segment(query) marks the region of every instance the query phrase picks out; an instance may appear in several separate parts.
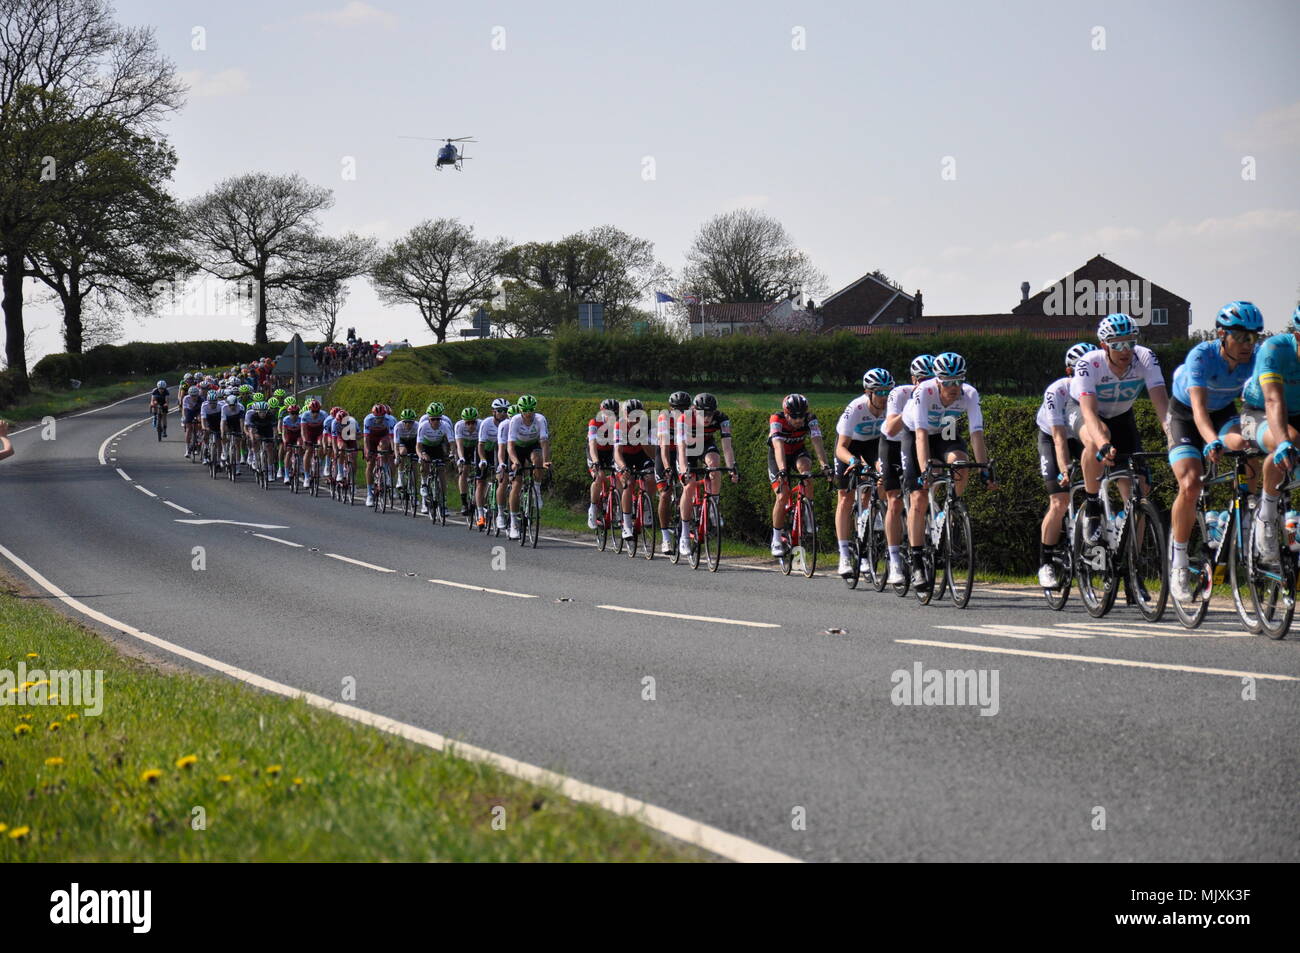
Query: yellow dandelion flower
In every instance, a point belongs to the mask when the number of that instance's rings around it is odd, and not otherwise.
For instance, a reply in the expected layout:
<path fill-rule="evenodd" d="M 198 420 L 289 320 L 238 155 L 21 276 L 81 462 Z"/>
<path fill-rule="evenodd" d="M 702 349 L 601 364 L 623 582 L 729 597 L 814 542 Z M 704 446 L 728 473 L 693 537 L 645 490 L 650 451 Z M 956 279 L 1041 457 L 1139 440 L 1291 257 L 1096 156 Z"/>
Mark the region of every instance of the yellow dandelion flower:
<path fill-rule="evenodd" d="M 31 732 L 31 725 L 23 723 L 18 725 L 14 729 L 15 736 L 22 735 Z"/>
<path fill-rule="evenodd" d="M 282 770 L 282 765 L 276 764 L 267 767 L 266 770 L 267 774 L 275 775 L 279 774 Z"/>
<path fill-rule="evenodd" d="M 75 712 L 71 712 L 66 715 L 66 720 L 70 720 L 69 721 L 77 719 L 81 716 Z"/>
<path fill-rule="evenodd" d="M 183 756 L 175 761 L 175 766 L 179 769 L 187 769 L 192 765 L 197 762 L 197 755 L 189 755 Z"/>
<path fill-rule="evenodd" d="M 25 656 L 29 659 L 37 659 L 41 656 L 34 652 L 30 652 Z"/>
<path fill-rule="evenodd" d="M 8 832 L 8 836 L 12 839 L 16 840 L 25 837 L 30 831 L 30 827 L 26 825 L 15 828 Z"/>
<path fill-rule="evenodd" d="M 292 783 L 295 785 L 300 785 L 304 784 L 304 779 L 300 777 L 295 777 Z"/>
<path fill-rule="evenodd" d="M 224 775 L 220 775 L 215 779 L 220 783 L 230 783 L 233 779 L 232 775 L 226 774 L 222 774 Z"/>
<path fill-rule="evenodd" d="M 158 769 L 148 769 L 141 773 L 140 778 L 141 781 L 149 783 L 156 783 L 162 775 L 162 771 Z"/>
<path fill-rule="evenodd" d="M 55 756 L 45 759 L 45 766 L 60 766 L 64 764 L 64 758 Z"/>
<path fill-rule="evenodd" d="M 0 833 L 1 833 L 5 832 L 8 828 L 7 824 L 1 823 L 0 824 Z"/>
<path fill-rule="evenodd" d="M 25 714 L 20 716 L 20 720 L 30 722 L 33 718 L 33 714 Z"/>
<path fill-rule="evenodd" d="M 48 727 L 48 730 L 52 732 L 59 730 L 61 726 L 59 722 L 51 722 Z"/>

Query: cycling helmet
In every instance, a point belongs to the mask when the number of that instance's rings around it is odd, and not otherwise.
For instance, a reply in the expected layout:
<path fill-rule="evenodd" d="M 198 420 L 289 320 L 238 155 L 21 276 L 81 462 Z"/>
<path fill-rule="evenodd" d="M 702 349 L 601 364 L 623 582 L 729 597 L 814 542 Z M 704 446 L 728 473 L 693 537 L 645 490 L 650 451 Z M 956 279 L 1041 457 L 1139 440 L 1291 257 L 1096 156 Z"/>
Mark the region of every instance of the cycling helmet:
<path fill-rule="evenodd" d="M 401 411 L 400 415 L 400 419 L 405 421 L 410 420 L 417 420 L 417 415 L 414 409 L 410 408 L 406 408 Z"/>
<path fill-rule="evenodd" d="M 190 386 L 188 393 L 189 396 L 199 396 L 201 393 L 199 386 Z"/>
<path fill-rule="evenodd" d="M 478 408 L 471 406 L 462 409 L 460 416 L 462 420 L 467 421 L 475 420 L 479 418 L 479 413 Z"/>
<path fill-rule="evenodd" d="M 1100 341 L 1104 343 L 1112 337 L 1123 337 L 1134 336 L 1137 332 L 1137 328 L 1131 317 L 1122 313 L 1117 313 L 1106 316 L 1099 324 L 1097 335 Z"/>
<path fill-rule="evenodd" d="M 331 417 L 336 416 L 343 409 L 336 405 L 331 407 L 328 413 Z"/>
<path fill-rule="evenodd" d="M 910 365 L 910 373 L 912 377 L 922 380 L 926 380 L 934 376 L 934 363 L 935 359 L 933 355 L 923 354 L 914 358 Z"/>
<path fill-rule="evenodd" d="M 1065 356 L 1065 364 L 1067 369 L 1073 368 L 1078 361 L 1085 355 L 1095 349 L 1093 346 L 1085 342 L 1080 342 L 1068 349 Z"/>
<path fill-rule="evenodd" d="M 640 411 L 644 410 L 644 403 L 638 399 L 629 399 L 624 404 L 624 412 L 626 415 L 635 411 Z"/>
<path fill-rule="evenodd" d="M 347 419 L 348 415 L 346 410 L 343 408 L 336 408 L 333 415 L 337 421 L 341 422 Z"/>
<path fill-rule="evenodd" d="M 383 416 L 388 412 L 382 403 L 377 403 L 372 406 L 371 413 L 374 416 L 379 417 Z"/>
<path fill-rule="evenodd" d="M 264 394 L 260 391 L 252 394 L 252 400 L 255 402 L 261 402 L 266 399 Z"/>
<path fill-rule="evenodd" d="M 321 405 L 318 399 L 313 398 L 308 405 L 308 409 L 313 413 L 321 411 Z"/>
<path fill-rule="evenodd" d="M 181 380 L 184 382 L 189 382 L 193 380 L 193 373 L 186 373 Z M 159 383 L 165 383 L 164 381 Z"/>
<path fill-rule="evenodd" d="M 287 392 L 282 388 L 278 388 L 273 391 L 273 396 L 279 398 L 283 398 L 287 396 Z"/>
<path fill-rule="evenodd" d="M 1216 327 L 1227 329 L 1238 329 L 1258 333 L 1262 331 L 1264 324 L 1262 315 L 1258 308 L 1251 302 L 1238 300 L 1225 305 L 1218 313 L 1216 320 Z"/>
<path fill-rule="evenodd" d="M 274 409 L 278 409 L 282 406 L 279 398 L 272 396 L 267 403 L 270 408 Z"/>
<path fill-rule="evenodd" d="M 445 409 L 444 405 L 441 402 L 433 401 L 426 407 L 426 414 L 431 417 L 440 417 L 444 415 Z"/>
<path fill-rule="evenodd" d="M 504 398 L 497 398 L 492 401 L 491 408 L 494 412 L 503 412 L 507 411 L 510 405 L 508 400 Z"/>
<path fill-rule="evenodd" d="M 954 352 L 945 352 L 935 357 L 933 368 L 935 377 L 943 380 L 958 381 L 964 380 L 967 369 L 966 361 L 962 356 Z"/>
<path fill-rule="evenodd" d="M 226 403 L 231 406 L 235 406 L 238 402 L 237 395 L 231 394 L 226 396 Z"/>
<path fill-rule="evenodd" d="M 864 374 L 862 383 L 865 391 L 873 391 L 890 390 L 895 386 L 895 382 L 888 370 L 881 368 L 873 368 Z"/>
<path fill-rule="evenodd" d="M 694 408 L 706 413 L 710 413 L 717 410 L 717 398 L 711 393 L 704 392 L 696 395 L 693 402 Z"/>
<path fill-rule="evenodd" d="M 1292 316 L 1291 321 L 1293 331 L 1300 331 L 1300 306 L 1297 307 Z"/>
<path fill-rule="evenodd" d="M 254 410 L 259 413 L 266 413 L 271 409 L 268 401 L 259 401 L 252 406 Z"/>
<path fill-rule="evenodd" d="M 536 411 L 538 402 L 536 397 L 532 395 L 527 394 L 519 396 L 517 403 L 521 413 L 527 413 Z"/>
<path fill-rule="evenodd" d="M 688 408 L 691 404 L 691 397 L 686 391 L 676 391 L 670 395 L 668 401 L 671 409 L 680 411 Z"/>
<path fill-rule="evenodd" d="M 617 399 L 611 398 L 607 398 L 601 402 L 600 407 L 601 411 L 607 411 L 617 413 L 619 409 L 619 403 Z"/>
<path fill-rule="evenodd" d="M 520 412 L 520 407 L 516 404 L 511 404 L 507 409 L 507 414 L 512 417 L 517 416 Z"/>
<path fill-rule="evenodd" d="M 808 401 L 802 394 L 790 394 L 783 399 L 782 406 L 783 410 L 791 417 L 805 417 L 808 412 Z"/>
<path fill-rule="evenodd" d="M 246 384 L 242 384 L 239 388 L 241 393 L 251 393 L 252 389 L 251 385 Z"/>

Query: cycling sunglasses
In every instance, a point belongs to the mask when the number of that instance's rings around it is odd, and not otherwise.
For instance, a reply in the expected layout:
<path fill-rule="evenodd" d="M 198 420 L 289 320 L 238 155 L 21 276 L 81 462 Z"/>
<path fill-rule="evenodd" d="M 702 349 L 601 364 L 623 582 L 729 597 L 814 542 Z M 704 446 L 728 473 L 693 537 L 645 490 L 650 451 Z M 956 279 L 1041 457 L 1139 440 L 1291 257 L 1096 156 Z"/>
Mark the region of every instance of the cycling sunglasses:
<path fill-rule="evenodd" d="M 956 378 L 936 378 L 940 386 L 946 388 L 959 387 L 964 383 L 965 379 L 964 377 L 960 377 Z"/>
<path fill-rule="evenodd" d="M 1121 351 L 1126 351 L 1132 348 L 1136 345 L 1136 338 L 1122 340 L 1110 340 L 1105 342 L 1107 347 L 1112 350 Z"/>
<path fill-rule="evenodd" d="M 1228 329 L 1228 335 L 1235 341 L 1243 343 L 1254 343 L 1260 336 L 1259 332 L 1250 331 L 1239 329 Z"/>

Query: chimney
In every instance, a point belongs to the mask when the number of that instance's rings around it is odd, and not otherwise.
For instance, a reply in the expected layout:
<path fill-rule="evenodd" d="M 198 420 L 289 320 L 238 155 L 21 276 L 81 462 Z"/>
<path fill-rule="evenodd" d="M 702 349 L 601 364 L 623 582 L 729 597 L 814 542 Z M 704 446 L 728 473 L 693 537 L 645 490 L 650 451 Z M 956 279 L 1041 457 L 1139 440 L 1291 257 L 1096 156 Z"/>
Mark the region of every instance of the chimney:
<path fill-rule="evenodd" d="M 1021 283 L 1020 289 L 1022 294 L 1022 303 L 1028 301 L 1030 294 L 1030 284 L 1027 280 Z"/>
<path fill-rule="evenodd" d="M 914 295 L 913 306 L 913 320 L 921 318 L 923 314 L 923 299 L 921 290 L 919 288 Z"/>

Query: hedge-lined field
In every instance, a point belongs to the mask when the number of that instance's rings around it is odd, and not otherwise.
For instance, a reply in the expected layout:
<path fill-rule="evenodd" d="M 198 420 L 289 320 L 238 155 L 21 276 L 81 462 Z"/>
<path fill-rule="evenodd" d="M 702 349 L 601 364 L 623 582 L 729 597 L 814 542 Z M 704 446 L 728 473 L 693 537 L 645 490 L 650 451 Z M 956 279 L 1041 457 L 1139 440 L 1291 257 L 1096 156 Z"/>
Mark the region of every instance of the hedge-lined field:
<path fill-rule="evenodd" d="M 1037 570 L 1038 527 L 1046 502 L 1038 467 L 1035 416 L 1039 399 L 985 395 L 982 399 L 986 431 L 1001 487 L 991 494 L 973 480 L 967 497 L 975 525 L 979 566 L 985 571 L 1023 574 Z M 330 392 L 330 402 L 344 406 L 360 420 L 377 401 L 399 409 L 410 407 L 422 411 L 431 399 L 443 402 L 453 418 L 466 405 L 475 405 L 485 414 L 494 396 L 519 396 L 430 383 L 430 378 L 418 379 L 430 358 L 398 351 L 402 359 L 374 371 L 349 376 L 337 382 Z M 721 408 L 731 416 L 735 451 L 743 481 L 737 487 L 724 480 L 723 503 L 728 532 L 761 546 L 770 540 L 771 491 L 766 481 L 766 450 L 767 412 L 728 407 L 726 392 L 718 393 Z M 550 423 L 556 479 L 550 495 L 572 506 L 586 504 L 590 481 L 585 468 L 586 425 L 598 407 L 597 400 L 543 397 L 538 408 Z M 824 545 L 833 546 L 833 492 L 822 482 L 817 487 L 817 519 Z M 1163 435 L 1148 400 L 1137 404 L 1138 418 L 1148 450 L 1164 448 Z M 843 404 L 813 406 L 825 432 L 830 433 L 843 407 L 861 391 L 845 388 Z M 619 398 L 640 397 L 654 411 L 667 407 L 665 391 L 633 387 L 620 391 Z M 1157 469 L 1157 481 L 1172 485 L 1166 468 Z M 833 454 L 832 438 L 828 437 L 827 454 Z"/>
<path fill-rule="evenodd" d="M 124 377 L 142 374 L 162 374 L 175 370 L 245 363 L 264 356 L 274 356 L 282 353 L 286 346 L 285 342 L 274 342 L 261 346 L 226 340 L 210 340 L 160 343 L 136 342 L 123 345 L 102 345 L 78 355 L 62 353 L 45 355 L 30 372 L 33 382 L 54 389 L 69 389 L 72 378 L 85 381 L 103 377 Z"/>

